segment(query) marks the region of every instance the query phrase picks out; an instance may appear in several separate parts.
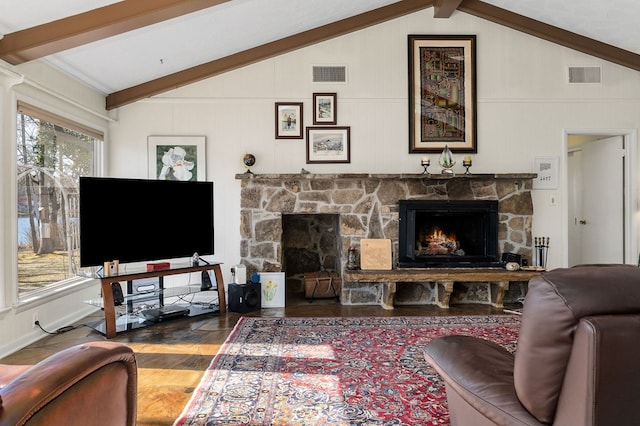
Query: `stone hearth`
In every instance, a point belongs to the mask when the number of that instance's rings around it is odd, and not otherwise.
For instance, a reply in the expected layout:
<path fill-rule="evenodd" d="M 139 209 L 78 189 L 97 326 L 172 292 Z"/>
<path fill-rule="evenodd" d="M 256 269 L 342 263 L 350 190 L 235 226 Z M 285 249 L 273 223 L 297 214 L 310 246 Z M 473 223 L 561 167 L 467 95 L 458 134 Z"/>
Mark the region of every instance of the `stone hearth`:
<path fill-rule="evenodd" d="M 386 238 L 392 241 L 393 265 L 397 265 L 398 241 L 398 200 L 499 200 L 499 253 L 516 253 L 531 261 L 532 247 L 531 229 L 533 210 L 531 195 L 532 180 L 537 175 L 531 174 L 431 175 L 400 174 L 252 174 L 236 174 L 236 179 L 241 180 L 241 262 L 247 266 L 247 272 L 275 272 L 283 270 L 283 215 L 308 214 L 338 214 L 337 264 L 339 269 L 346 267 L 348 246 L 358 246 L 361 238 Z M 382 300 L 382 286 L 378 283 L 343 283 L 341 302 L 345 304 L 380 304 Z M 453 294 L 453 300 L 484 303 L 483 296 L 486 292 L 481 287 L 462 288 L 462 294 Z M 406 299 L 403 294 L 402 303 L 430 303 L 426 300 Z M 516 299 L 520 294 L 506 295 Z M 414 294 L 425 294 L 417 290 Z"/>

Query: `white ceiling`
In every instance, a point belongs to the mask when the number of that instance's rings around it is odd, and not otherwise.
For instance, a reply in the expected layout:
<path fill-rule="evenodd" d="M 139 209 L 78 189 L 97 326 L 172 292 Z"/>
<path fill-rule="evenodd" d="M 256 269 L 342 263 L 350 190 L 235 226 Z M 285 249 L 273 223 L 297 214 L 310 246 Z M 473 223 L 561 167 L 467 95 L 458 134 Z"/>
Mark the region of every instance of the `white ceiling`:
<path fill-rule="evenodd" d="M 232 0 L 214 7 L 49 56 L 46 60 L 106 95 L 191 67 L 217 59 L 253 47 L 393 3 L 399 0 Z M 640 0 L 482 0 L 485 2 L 569 31 L 640 54 Z M 114 0 L 0 0 L 0 34 L 6 34 L 114 3 Z"/>

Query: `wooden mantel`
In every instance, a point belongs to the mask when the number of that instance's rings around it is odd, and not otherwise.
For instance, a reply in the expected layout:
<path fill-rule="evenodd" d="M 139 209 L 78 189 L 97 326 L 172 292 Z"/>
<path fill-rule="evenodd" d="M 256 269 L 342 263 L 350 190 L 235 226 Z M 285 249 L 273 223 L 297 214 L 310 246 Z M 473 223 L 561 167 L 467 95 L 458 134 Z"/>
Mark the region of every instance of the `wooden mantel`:
<path fill-rule="evenodd" d="M 400 174 L 377 174 L 355 173 L 327 173 L 317 174 L 313 173 L 271 174 L 242 173 L 234 175 L 236 180 L 282 180 L 299 179 L 303 180 L 340 179 L 408 179 L 433 180 L 435 181 L 457 179 L 482 180 L 492 179 L 497 180 L 516 179 L 514 180 L 529 179 L 534 179 L 538 175 L 534 173 L 512 173 L 490 174 L 459 174 L 447 175 L 438 173 L 418 174 L 398 173 Z"/>

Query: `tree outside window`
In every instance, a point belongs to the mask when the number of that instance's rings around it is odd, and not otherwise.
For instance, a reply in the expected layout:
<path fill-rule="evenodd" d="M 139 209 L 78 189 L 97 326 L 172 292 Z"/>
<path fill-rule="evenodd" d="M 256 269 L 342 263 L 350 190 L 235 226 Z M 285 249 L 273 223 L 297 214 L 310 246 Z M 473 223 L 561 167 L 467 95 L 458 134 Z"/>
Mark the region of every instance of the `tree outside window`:
<path fill-rule="evenodd" d="M 18 298 L 22 298 L 28 293 L 44 289 L 48 286 L 74 277 L 79 274 L 79 242 L 78 193 L 79 177 L 93 174 L 95 144 L 100 141 L 92 131 L 82 132 L 82 127 L 63 119 L 57 120 L 55 114 L 41 113 L 37 108 L 24 106 L 19 109 L 17 117 L 17 174 L 18 260 Z"/>

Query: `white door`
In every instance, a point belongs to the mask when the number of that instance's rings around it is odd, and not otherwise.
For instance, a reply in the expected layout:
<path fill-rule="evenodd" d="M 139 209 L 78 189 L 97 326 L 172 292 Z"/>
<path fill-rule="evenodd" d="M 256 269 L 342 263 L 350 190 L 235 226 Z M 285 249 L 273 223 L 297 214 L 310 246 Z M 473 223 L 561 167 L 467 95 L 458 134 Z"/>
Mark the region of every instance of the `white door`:
<path fill-rule="evenodd" d="M 582 144 L 579 155 L 574 154 L 573 160 L 569 162 L 569 180 L 573 179 L 573 194 L 569 194 L 570 206 L 574 205 L 573 214 L 569 216 L 569 237 L 577 239 L 581 244 L 569 243 L 569 265 L 600 263 L 624 263 L 625 234 L 624 229 L 624 153 L 623 138 L 619 135 Z M 581 168 L 572 170 L 572 164 Z M 576 198 L 571 200 L 572 195 Z"/>

